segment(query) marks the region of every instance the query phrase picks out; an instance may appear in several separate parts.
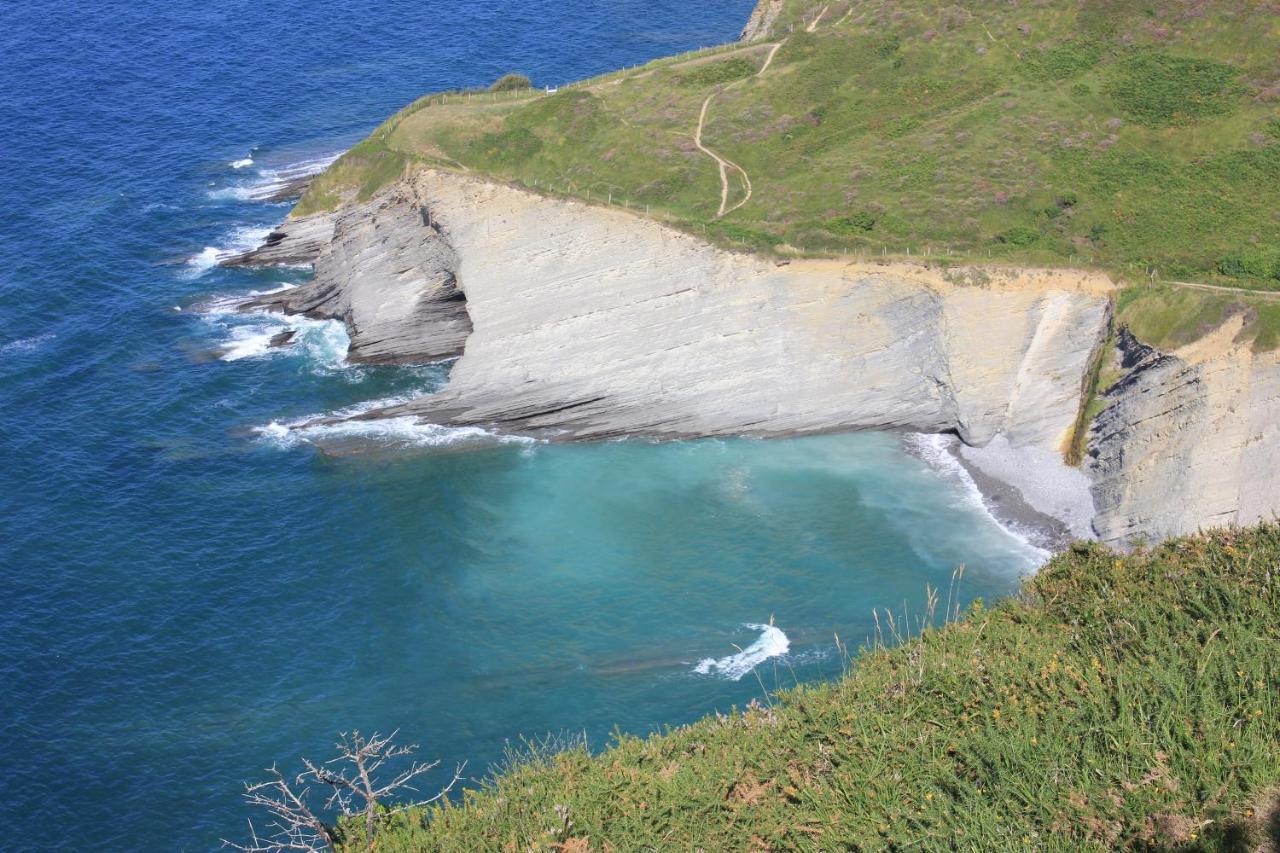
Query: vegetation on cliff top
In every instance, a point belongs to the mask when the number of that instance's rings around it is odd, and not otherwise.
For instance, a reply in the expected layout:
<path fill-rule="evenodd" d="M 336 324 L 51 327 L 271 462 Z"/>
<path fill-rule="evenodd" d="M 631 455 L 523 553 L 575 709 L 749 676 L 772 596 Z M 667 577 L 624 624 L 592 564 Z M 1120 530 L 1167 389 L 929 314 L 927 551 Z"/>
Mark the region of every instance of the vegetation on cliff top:
<path fill-rule="evenodd" d="M 580 748 L 535 756 L 465 795 L 465 801 L 394 816 L 379 829 L 378 851 L 402 850 L 820 849 L 1109 850 L 1118 848 L 1208 850 L 1251 849 L 1280 832 L 1280 527 L 1275 524 L 1170 541 L 1149 552 L 1121 556 L 1099 545 L 1076 545 L 1028 581 L 1023 596 L 969 612 L 896 645 L 892 634 L 851 660 L 849 674 L 839 683 L 793 689 L 766 705 L 715 717 L 647 739 L 624 736 L 599 756 Z M 363 844 L 362 826 L 351 826 L 351 844 Z"/>
<path fill-rule="evenodd" d="M 1012 4 L 968 9 L 934 0 L 901 0 L 892 4 L 788 0 L 772 35 L 757 43 L 659 61 L 558 92 L 427 96 L 392 118 L 318 181 L 298 212 L 327 208 L 352 195 L 364 197 L 412 162 L 472 171 L 546 192 L 630 206 L 723 243 L 782 253 L 924 254 L 1024 263 L 1097 265 L 1136 279 L 1156 269 L 1160 277 L 1280 289 L 1280 9 L 1254 0 L 1087 0 L 1073 4 Z M 702 132 L 702 143 L 743 170 L 752 188 L 747 202 L 720 218 L 720 169 L 693 140 L 704 102 L 713 93 Z M 729 170 L 729 208 L 747 197 L 746 179 Z M 781 45 L 761 75 L 774 44 Z"/>

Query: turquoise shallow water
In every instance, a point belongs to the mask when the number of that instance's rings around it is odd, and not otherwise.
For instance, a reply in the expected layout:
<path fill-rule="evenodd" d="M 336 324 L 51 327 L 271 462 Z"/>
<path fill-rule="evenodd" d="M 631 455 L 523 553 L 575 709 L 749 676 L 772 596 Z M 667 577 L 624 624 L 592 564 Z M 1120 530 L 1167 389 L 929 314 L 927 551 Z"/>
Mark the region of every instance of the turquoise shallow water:
<path fill-rule="evenodd" d="M 304 271 L 226 271 L 208 266 L 218 251 L 247 243 L 288 209 L 251 199 L 282 170 L 332 155 L 423 90 L 485 82 L 514 67 L 553 83 L 732 37 L 749 11 L 751 0 L 710 6 L 629 2 L 500 3 L 459 9 L 429 4 L 309 4 L 305 14 L 268 4 L 0 7 L 0 123 L 12 133 L 3 156 L 0 298 L 0 669 L 6 837 L 25 848 L 210 849 L 244 825 L 237 785 L 274 761 L 324 753 L 340 729 L 395 729 L 447 763 L 465 760 L 477 776 L 519 735 L 582 731 L 599 747 L 613 727 L 645 732 L 748 701 L 770 687 L 839 674 L 833 634 L 855 645 L 870 633 L 872 607 L 922 609 L 926 583 L 945 588 L 955 566 L 965 563 L 964 596 L 1005 594 L 1040 554 L 993 524 L 962 477 L 904 454 L 899 436 L 866 434 L 765 442 L 742 439 L 549 447 L 422 430 L 384 435 L 396 447 L 336 458 L 271 434 L 269 424 L 439 387 L 448 367 L 354 369 L 342 363 L 343 333 L 335 324 L 302 324 L 302 344 L 285 353 L 261 346 L 281 322 L 190 310 L 209 299 L 304 280 Z"/>

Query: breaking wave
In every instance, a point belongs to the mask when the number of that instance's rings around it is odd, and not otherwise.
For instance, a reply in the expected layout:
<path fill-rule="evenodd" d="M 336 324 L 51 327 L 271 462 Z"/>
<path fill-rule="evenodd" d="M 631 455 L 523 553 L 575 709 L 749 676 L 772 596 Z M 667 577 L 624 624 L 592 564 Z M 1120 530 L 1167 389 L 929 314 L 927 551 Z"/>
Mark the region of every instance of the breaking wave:
<path fill-rule="evenodd" d="M 8 355 L 32 351 L 38 348 L 56 336 L 52 332 L 15 340 L 0 344 L 0 355 Z"/>
<path fill-rule="evenodd" d="M 256 248 L 263 243 L 272 230 L 269 226 L 239 226 L 228 232 L 221 246 L 205 246 L 202 251 L 188 259 L 187 266 L 197 275 L 201 274 L 215 266 L 222 261 Z"/>
<path fill-rule="evenodd" d="M 789 651 L 790 641 L 786 634 L 774 625 L 747 623 L 743 627 L 762 632 L 756 641 L 736 654 L 717 659 L 708 657 L 698 662 L 692 672 L 704 675 L 717 675 L 729 680 L 738 681 L 750 672 L 758 665 L 766 660 L 784 655 Z"/>
<path fill-rule="evenodd" d="M 956 487 L 955 492 L 960 502 L 980 511 L 990 518 L 998 528 L 1036 554 L 1040 564 L 1049 558 L 1050 553 L 1033 542 L 1033 532 L 1021 530 L 1016 526 L 1001 519 L 992 510 L 981 490 L 968 471 L 955 456 L 951 449 L 959 441 L 955 437 L 941 434 L 912 433 L 903 436 L 902 441 L 905 448 L 923 461 Z"/>
<path fill-rule="evenodd" d="M 290 163 L 274 168 L 258 166 L 253 177 L 238 181 L 231 185 L 209 190 L 210 199 L 223 200 L 262 201 L 271 200 L 298 182 L 322 172 L 343 153 L 337 152 Z M 239 171 L 255 166 L 251 157 L 228 164 Z"/>
<path fill-rule="evenodd" d="M 266 311 L 239 312 L 236 307 L 245 297 L 241 296 L 214 300 L 197 311 L 204 321 L 212 326 L 222 338 L 215 348 L 219 359 L 230 362 L 252 359 L 301 354 L 307 358 L 313 373 L 326 375 L 341 371 L 359 376 L 362 370 L 349 364 L 346 357 L 350 341 L 343 323 L 337 320 L 320 320 Z M 295 286 L 286 284 L 272 291 L 251 291 L 250 296 L 287 289 Z M 293 334 L 275 346 L 272 342 L 288 332 Z"/>
<path fill-rule="evenodd" d="M 291 423 L 272 422 L 254 431 L 266 441 L 284 450 L 306 444 L 319 445 L 350 442 L 389 447 L 444 448 L 480 447 L 507 444 L 531 445 L 540 443 L 534 438 L 498 434 L 475 426 L 454 427 L 420 422 L 414 415 L 379 419 L 344 420 L 331 423 L 309 424 L 305 418 Z M 365 407 L 369 410 L 396 404 L 394 400 L 375 401 Z"/>

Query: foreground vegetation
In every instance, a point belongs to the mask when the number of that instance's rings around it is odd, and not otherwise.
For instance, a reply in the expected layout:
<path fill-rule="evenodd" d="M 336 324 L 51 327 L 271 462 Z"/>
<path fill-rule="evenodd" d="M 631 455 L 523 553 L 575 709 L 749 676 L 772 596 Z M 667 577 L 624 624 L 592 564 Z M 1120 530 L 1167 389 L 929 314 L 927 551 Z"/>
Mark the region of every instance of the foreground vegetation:
<path fill-rule="evenodd" d="M 1280 525 L 1168 541 L 1152 551 L 1123 556 L 1097 545 L 1076 545 L 1028 582 L 1023 596 L 970 611 L 899 645 L 875 643 L 852 660 L 850 673 L 836 684 L 800 687 L 744 712 L 721 715 L 647 739 L 624 737 L 599 756 L 577 748 L 517 765 L 456 802 L 398 814 L 380 827 L 377 850 L 395 850 L 882 849 L 1048 850 L 1119 849 L 1247 850 L 1280 834 Z M 353 848 L 363 844 L 362 826 L 350 827 Z"/>

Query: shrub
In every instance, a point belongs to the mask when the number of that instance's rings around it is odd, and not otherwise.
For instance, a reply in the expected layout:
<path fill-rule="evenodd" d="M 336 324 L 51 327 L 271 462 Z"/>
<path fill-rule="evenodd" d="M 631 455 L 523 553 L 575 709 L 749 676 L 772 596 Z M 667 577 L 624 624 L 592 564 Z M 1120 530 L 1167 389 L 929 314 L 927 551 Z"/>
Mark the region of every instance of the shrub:
<path fill-rule="evenodd" d="M 1089 38 L 1067 42 L 1032 55 L 1023 62 L 1022 69 L 1027 76 L 1035 80 L 1044 81 L 1065 80 L 1082 74 L 1094 67 L 1102 56 L 1103 50 L 1102 44 Z"/>
<path fill-rule="evenodd" d="M 1280 246 L 1267 246 L 1235 251 L 1224 256 L 1217 262 L 1217 269 L 1220 274 L 1233 278 L 1248 279 L 1273 279 L 1280 280 Z"/>
<path fill-rule="evenodd" d="M 516 127 L 499 132 L 485 134 L 470 145 L 473 155 L 493 165 L 512 165 L 522 163 L 536 155 L 542 149 L 542 140 L 531 131 L 523 127 Z"/>
<path fill-rule="evenodd" d="M 872 231 L 877 219 L 871 214 L 865 211 L 859 211 L 852 214 L 830 220 L 825 225 L 826 230 L 839 235 L 854 235 Z"/>
<path fill-rule="evenodd" d="M 1029 226 L 1016 225 L 997 237 L 997 242 L 1018 247 L 1027 247 L 1039 242 L 1041 235 L 1038 230 Z"/>
<path fill-rule="evenodd" d="M 1178 57 L 1161 52 L 1149 51 L 1136 54 L 1121 63 L 1106 89 L 1132 120 L 1150 127 L 1186 124 L 1201 118 L 1228 113 L 1235 106 L 1234 102 L 1245 90 L 1238 81 L 1239 71 L 1233 65 L 1209 60 Z"/>
<path fill-rule="evenodd" d="M 500 92 L 527 89 L 532 88 L 532 82 L 528 77 L 522 74 L 514 73 L 507 73 L 500 77 L 489 87 L 489 91 L 494 92 Z"/>
<path fill-rule="evenodd" d="M 876 49 L 877 54 L 883 58 L 888 58 L 894 56 L 899 50 L 901 43 L 899 36 L 896 34 L 891 34 L 882 41 L 877 44 Z"/>

